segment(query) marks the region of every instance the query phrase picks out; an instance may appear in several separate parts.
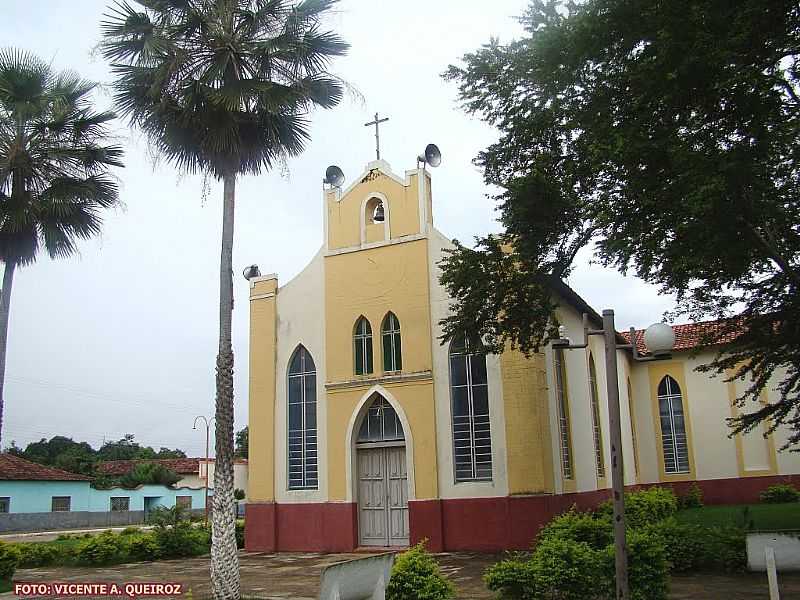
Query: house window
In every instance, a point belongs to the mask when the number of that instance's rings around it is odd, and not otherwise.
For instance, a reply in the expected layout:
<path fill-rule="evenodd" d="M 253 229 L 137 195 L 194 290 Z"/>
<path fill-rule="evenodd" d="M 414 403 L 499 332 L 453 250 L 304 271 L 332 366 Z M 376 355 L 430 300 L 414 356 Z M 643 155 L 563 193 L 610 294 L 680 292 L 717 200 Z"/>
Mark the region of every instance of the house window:
<path fill-rule="evenodd" d="M 288 489 L 314 489 L 318 488 L 316 390 L 316 375 L 314 361 L 304 346 L 300 345 L 295 351 L 290 362 L 288 377 Z"/>
<path fill-rule="evenodd" d="M 51 512 L 69 512 L 71 509 L 71 496 L 53 496 L 51 500 Z"/>
<path fill-rule="evenodd" d="M 634 471 L 635 474 L 638 478 L 639 472 L 638 447 L 636 429 L 635 413 L 634 413 L 632 389 L 629 377 L 627 380 L 627 390 L 630 422 L 631 426 L 631 433 L 633 449 Z"/>
<path fill-rule="evenodd" d="M 355 374 L 360 375 L 371 374 L 373 371 L 372 335 L 371 326 L 368 320 L 362 316 L 357 320 L 354 332 L 354 344 Z"/>
<path fill-rule="evenodd" d="M 384 319 L 381 329 L 383 352 L 383 370 L 389 372 L 402 370 L 402 351 L 400 329 L 399 321 L 394 313 L 389 312 Z"/>
<path fill-rule="evenodd" d="M 676 380 L 667 375 L 661 381 L 658 387 L 658 399 L 662 439 L 662 447 L 665 473 L 672 474 L 690 472 L 687 441 L 681 390 Z"/>
<path fill-rule="evenodd" d="M 455 477 L 456 482 L 471 481 L 490 481 L 492 477 L 492 462 L 486 362 L 482 344 L 477 337 L 471 338 L 463 335 L 454 339 L 450 348 L 450 371 Z"/>
<path fill-rule="evenodd" d="M 600 417 L 599 396 L 597 384 L 597 377 L 595 363 L 592 355 L 590 352 L 589 361 L 589 373 L 590 395 L 592 423 L 594 450 L 596 462 L 596 470 L 598 478 L 604 478 L 605 474 L 601 422 Z"/>
<path fill-rule="evenodd" d="M 130 499 L 129 497 L 110 497 L 110 508 L 111 512 L 124 512 L 129 511 Z"/>
<path fill-rule="evenodd" d="M 187 510 L 192 510 L 192 496 L 176 496 L 176 507 Z"/>
<path fill-rule="evenodd" d="M 561 465 L 563 478 L 569 480 L 574 479 L 570 434 L 569 411 L 567 389 L 567 381 L 563 350 L 557 348 L 554 352 L 554 363 L 556 396 L 558 415 Z"/>
<path fill-rule="evenodd" d="M 10 497 L 0 497 L 0 513 L 9 513 L 10 511 Z"/>

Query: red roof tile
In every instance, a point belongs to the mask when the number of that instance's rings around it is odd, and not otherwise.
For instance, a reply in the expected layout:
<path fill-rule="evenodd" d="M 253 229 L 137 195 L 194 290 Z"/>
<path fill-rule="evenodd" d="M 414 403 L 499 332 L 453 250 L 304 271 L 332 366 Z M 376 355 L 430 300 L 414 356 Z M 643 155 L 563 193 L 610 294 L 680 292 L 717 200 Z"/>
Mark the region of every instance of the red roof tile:
<path fill-rule="evenodd" d="M 90 477 L 46 466 L 26 460 L 11 454 L 4 453 L 0 455 L 0 480 L 20 480 L 37 481 L 41 480 L 62 481 L 91 481 Z"/>
<path fill-rule="evenodd" d="M 131 460 L 125 460 L 107 461 L 99 463 L 97 469 L 98 473 L 106 475 L 115 475 L 119 476 L 127 474 L 136 465 L 142 463 L 157 463 L 162 465 L 178 474 L 195 474 L 199 473 L 199 465 L 200 459 L 196 458 L 182 458 L 180 459 Z"/>
<path fill-rule="evenodd" d="M 676 325 L 671 326 L 675 335 L 675 341 L 674 352 L 694 349 L 703 345 L 705 336 L 712 335 L 713 342 L 705 345 L 713 345 L 727 343 L 733 341 L 742 333 L 741 328 L 729 327 L 735 323 L 728 319 Z M 639 353 L 646 353 L 646 347 L 644 341 L 644 330 L 636 330 L 637 349 Z M 630 332 L 622 332 L 622 336 L 630 343 Z"/>

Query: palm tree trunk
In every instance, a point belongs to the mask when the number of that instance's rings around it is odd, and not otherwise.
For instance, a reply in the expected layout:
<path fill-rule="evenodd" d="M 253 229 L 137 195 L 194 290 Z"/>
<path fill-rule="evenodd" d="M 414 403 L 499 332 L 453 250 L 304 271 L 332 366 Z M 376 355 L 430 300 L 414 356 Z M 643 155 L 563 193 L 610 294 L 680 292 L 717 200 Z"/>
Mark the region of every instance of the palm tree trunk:
<path fill-rule="evenodd" d="M 215 600 L 239 600 L 241 590 L 237 548 L 235 534 L 233 467 L 234 442 L 233 437 L 234 406 L 233 401 L 233 370 L 234 360 L 231 338 L 233 300 L 232 260 L 235 196 L 235 173 L 226 173 L 223 178 L 224 190 L 222 242 L 221 246 L 219 318 L 220 322 L 219 347 L 216 368 L 216 428 L 215 432 L 216 452 L 212 522 L 211 575 L 212 590 Z"/>
<path fill-rule="evenodd" d="M 5 263 L 2 285 L 2 290 L 0 290 L 0 442 L 2 439 L 2 432 L 4 405 L 4 387 L 8 328 L 10 309 L 10 304 L 14 272 L 16 264 L 12 261 Z"/>

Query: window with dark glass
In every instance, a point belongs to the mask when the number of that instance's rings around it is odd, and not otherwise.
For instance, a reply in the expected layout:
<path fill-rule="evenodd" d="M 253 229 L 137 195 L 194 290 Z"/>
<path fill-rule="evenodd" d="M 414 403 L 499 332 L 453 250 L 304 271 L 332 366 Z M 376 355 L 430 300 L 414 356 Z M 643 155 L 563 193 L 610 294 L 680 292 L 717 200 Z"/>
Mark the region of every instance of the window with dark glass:
<path fill-rule="evenodd" d="M 188 495 L 182 496 L 176 496 L 176 506 L 177 506 L 183 509 L 190 510 L 192 509 L 192 496 Z"/>
<path fill-rule="evenodd" d="M 371 374 L 373 371 L 372 333 L 371 326 L 368 320 L 362 316 L 357 320 L 354 332 L 354 343 L 355 375 Z"/>
<path fill-rule="evenodd" d="M 402 352 L 400 328 L 399 321 L 394 313 L 389 312 L 384 319 L 381 329 L 383 353 L 383 371 L 398 371 L 402 370 Z"/>
<path fill-rule="evenodd" d="M 0 497 L 0 513 L 9 513 L 10 511 L 10 497 Z"/>
<path fill-rule="evenodd" d="M 661 381 L 658 388 L 658 397 L 660 421 L 662 436 L 662 447 L 665 473 L 672 474 L 690 472 L 688 449 L 681 390 L 676 380 L 667 375 Z"/>
<path fill-rule="evenodd" d="M 71 496 L 53 496 L 51 499 L 51 512 L 69 512 L 71 508 Z"/>
<path fill-rule="evenodd" d="M 478 338 L 460 335 L 451 342 L 449 359 L 450 371 L 455 478 L 456 482 L 469 481 L 488 481 L 492 479 L 492 466 L 490 424 L 486 360 L 482 344 Z"/>
<path fill-rule="evenodd" d="M 570 480 L 574 479 L 572 456 L 569 415 L 570 415 L 568 403 L 566 368 L 564 362 L 564 357 L 563 350 L 559 349 L 554 349 L 554 364 L 555 386 L 558 413 L 559 435 L 559 440 L 562 474 L 565 480 Z"/>
<path fill-rule="evenodd" d="M 120 512 L 129 511 L 130 501 L 130 497 L 110 497 L 110 508 L 111 512 Z"/>
<path fill-rule="evenodd" d="M 591 410 L 593 437 L 597 477 L 601 478 L 605 478 L 605 471 L 603 450 L 601 420 L 600 413 L 599 396 L 595 363 L 592 355 L 590 353 L 589 360 L 589 373 L 590 395 Z"/>
<path fill-rule="evenodd" d="M 318 464 L 316 398 L 316 373 L 313 359 L 304 346 L 300 345 L 295 351 L 290 362 L 288 377 L 288 489 L 316 489 L 318 485 Z"/>
<path fill-rule="evenodd" d="M 370 443 L 400 441 L 404 440 L 404 430 L 396 412 L 388 401 L 380 395 L 376 395 L 372 401 L 362 421 L 357 438 L 357 444 Z"/>

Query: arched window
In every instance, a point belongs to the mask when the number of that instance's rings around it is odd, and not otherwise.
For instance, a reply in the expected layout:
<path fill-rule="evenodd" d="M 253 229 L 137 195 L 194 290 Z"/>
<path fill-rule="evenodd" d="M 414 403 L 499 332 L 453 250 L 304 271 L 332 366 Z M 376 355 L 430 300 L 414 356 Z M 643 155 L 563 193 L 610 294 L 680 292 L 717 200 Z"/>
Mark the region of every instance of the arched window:
<path fill-rule="evenodd" d="M 373 371 L 373 365 L 372 332 L 370 323 L 365 317 L 361 316 L 356 323 L 354 331 L 354 345 L 355 375 L 371 374 Z"/>
<path fill-rule="evenodd" d="M 369 443 L 401 441 L 405 439 L 402 425 L 396 412 L 389 402 L 381 396 L 376 394 L 362 420 L 357 439 L 357 443 Z"/>
<path fill-rule="evenodd" d="M 486 361 L 482 344 L 478 338 L 461 335 L 452 340 L 449 354 L 452 412 L 455 478 L 456 482 L 467 481 L 490 481 L 492 477 L 492 461 Z"/>
<path fill-rule="evenodd" d="M 601 478 L 605 478 L 605 472 L 603 450 L 602 432 L 600 415 L 599 396 L 597 382 L 597 377 L 595 363 L 592 355 L 590 352 L 589 361 L 589 374 L 590 394 L 593 438 L 596 462 L 596 467 L 597 477 Z"/>
<path fill-rule="evenodd" d="M 658 387 L 658 398 L 662 440 L 662 447 L 665 473 L 688 473 L 690 469 L 681 390 L 675 379 L 667 375 L 661 381 Z"/>
<path fill-rule="evenodd" d="M 316 390 L 316 375 L 314 361 L 304 346 L 299 345 L 295 351 L 290 362 L 288 377 L 288 489 L 314 489 L 318 488 Z"/>
<path fill-rule="evenodd" d="M 383 354 L 383 371 L 398 371 L 402 370 L 402 353 L 400 329 L 399 321 L 394 313 L 389 312 L 384 319 L 381 327 Z"/>
<path fill-rule="evenodd" d="M 564 361 L 563 349 L 556 349 L 554 352 L 554 361 L 555 383 L 559 425 L 560 447 L 562 473 L 564 480 L 570 480 L 574 479 L 570 430 L 568 398 L 566 386 L 567 382 L 566 369 Z"/>

